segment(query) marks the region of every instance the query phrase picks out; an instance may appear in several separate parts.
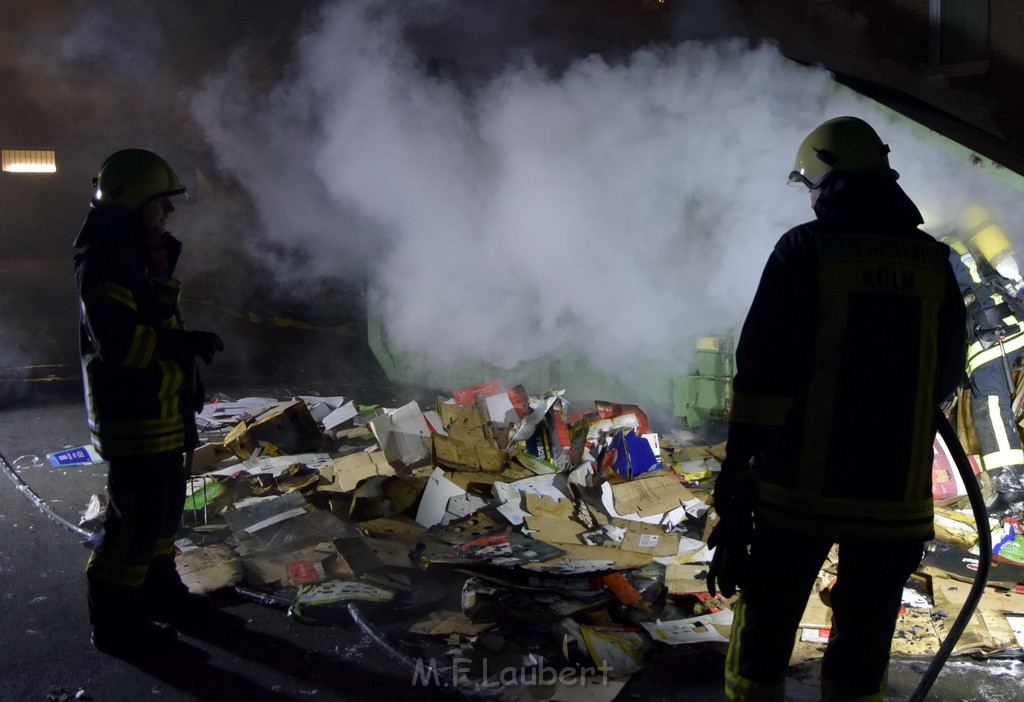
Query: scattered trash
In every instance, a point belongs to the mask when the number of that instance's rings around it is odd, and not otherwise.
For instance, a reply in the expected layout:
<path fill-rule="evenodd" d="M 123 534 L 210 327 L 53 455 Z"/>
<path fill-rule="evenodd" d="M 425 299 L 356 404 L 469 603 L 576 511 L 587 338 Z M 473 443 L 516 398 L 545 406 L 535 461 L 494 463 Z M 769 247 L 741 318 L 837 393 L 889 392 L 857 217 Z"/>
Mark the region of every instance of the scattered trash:
<path fill-rule="evenodd" d="M 647 653 L 660 647 L 703 646 L 723 652 L 730 634 L 732 600 L 708 596 L 705 586 L 711 555 L 705 539 L 716 519 L 710 494 L 724 454 L 724 443 L 699 443 L 696 433 L 680 430 L 657 434 L 640 407 L 601 401 L 574 412 L 560 389 L 536 397 L 492 380 L 439 398 L 426 410 L 414 401 L 396 408 L 360 406 L 346 397 L 216 398 L 198 415 L 204 444 L 195 452 L 177 565 L 191 591 L 208 592 L 229 586 L 257 601 L 286 610 L 295 621 L 318 625 L 357 625 L 382 636 L 369 622 L 380 617 L 401 628 L 402 646 L 441 644 L 452 658 L 453 681 L 468 689 L 530 685 L 530 699 L 577 699 L 594 689 L 591 669 L 604 675 L 599 698 L 612 700 L 628 677 L 642 671 Z M 973 575 L 977 534 L 946 448 L 937 441 L 933 468 L 937 539 L 906 590 L 892 650 L 910 655 L 929 655 L 937 649 Z M 1016 519 L 992 522 L 995 559 L 991 586 L 955 653 L 1020 653 L 1024 598 L 1016 587 L 1024 578 L 1024 535 Z M 821 656 L 831 628 L 830 594 L 835 575 L 835 553 L 825 562 L 804 613 L 793 662 Z M 551 669 L 577 671 L 579 684 L 536 686 L 536 677 Z M 94 495 L 81 524 L 97 524 L 105 505 Z"/>

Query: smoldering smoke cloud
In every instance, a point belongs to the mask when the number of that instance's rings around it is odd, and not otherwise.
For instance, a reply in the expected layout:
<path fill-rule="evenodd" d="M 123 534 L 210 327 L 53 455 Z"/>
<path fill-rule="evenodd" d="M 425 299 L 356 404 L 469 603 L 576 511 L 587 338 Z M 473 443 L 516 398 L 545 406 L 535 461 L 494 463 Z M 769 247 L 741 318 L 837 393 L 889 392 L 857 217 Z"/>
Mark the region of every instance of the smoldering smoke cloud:
<path fill-rule="evenodd" d="M 821 114 L 793 115 L 789 106 L 808 95 L 839 112 L 865 111 L 865 102 L 837 92 L 825 72 L 790 66 L 769 44 L 752 48 L 743 40 L 643 50 L 616 64 L 589 56 L 554 77 L 528 63 L 507 68 L 470 92 L 428 75 L 402 39 L 393 17 L 367 19 L 365 8 L 349 3 L 328 7 L 317 30 L 301 41 L 294 76 L 264 95 L 242 97 L 228 87 L 241 84 L 234 72 L 221 73 L 196 100 L 197 114 L 241 182 L 258 184 L 258 206 L 269 228 L 318 251 L 321 266 L 357 258 L 374 270 L 373 281 L 382 296 L 390 341 L 402 350 L 425 350 L 439 358 L 478 357 L 508 368 L 532 358 L 582 353 L 607 370 L 675 355 L 690 336 L 730 327 L 741 319 L 767 252 L 783 229 L 808 217 L 807 200 L 783 185 L 798 138 Z M 308 226 L 310 193 L 328 192 L 334 226 Z M 248 137 L 240 139 L 239 114 L 247 114 Z"/>
<path fill-rule="evenodd" d="M 293 75 L 262 95 L 238 95 L 239 72 L 226 69 L 195 99 L 196 112 L 225 163 L 254 188 L 265 228 L 314 251 L 321 274 L 359 261 L 381 297 L 390 342 L 395 348 L 434 362 L 480 359 L 508 369 L 535 358 L 585 357 L 609 374 L 685 358 L 693 335 L 733 330 L 741 322 L 769 250 L 783 230 L 812 217 L 807 196 L 784 183 L 801 139 L 825 118 L 851 113 L 869 120 L 893 147 L 893 164 L 905 173 L 904 184 L 938 222 L 951 216 L 948 203 L 983 185 L 929 135 L 832 81 L 828 72 L 791 63 L 770 43 L 752 44 L 745 40 L 690 42 L 639 50 L 617 63 L 590 55 L 555 74 L 523 60 L 468 88 L 432 75 L 404 41 L 401 20 L 372 2 L 326 5 L 319 25 L 299 43 Z"/>
<path fill-rule="evenodd" d="M 126 142 L 170 149 L 172 132 L 188 138 L 189 153 L 212 149 L 219 172 L 241 186 L 249 197 L 211 207 L 209 199 L 181 216 L 212 262 L 243 248 L 272 266 L 274 279 L 246 280 L 246 285 L 318 290 L 308 282 L 323 277 L 367 278 L 381 301 L 390 345 L 429 366 L 480 361 L 511 369 L 531 359 L 587 359 L 609 375 L 685 374 L 693 336 L 735 330 L 744 316 L 765 259 L 780 233 L 812 216 L 806 194 L 784 186 L 796 148 L 808 131 L 827 118 L 849 113 L 869 120 L 892 147 L 892 162 L 936 234 L 966 202 L 981 201 L 1014 237 L 1020 229 L 1019 190 L 969 166 L 941 138 L 834 82 L 826 70 L 791 63 L 769 42 L 713 38 L 724 18 L 703 12 L 722 4 L 709 1 L 685 6 L 701 9 L 700 40 L 652 46 L 611 58 L 592 55 L 552 63 L 558 41 L 531 35 L 527 0 L 499 20 L 476 3 L 337 1 L 323 3 L 314 19 L 281 23 L 308 28 L 296 41 L 283 31 L 269 41 L 290 51 L 271 60 L 265 44 L 216 29 L 231 13 L 196 23 L 197 2 L 172 16 L 92 5 L 64 25 L 59 51 L 42 42 L 39 56 L 76 56 L 73 85 L 59 83 L 57 70 L 37 56 L 35 69 L 50 72 L 59 88 L 44 95 L 74 95 L 75 132 L 98 135 L 93 161 Z M 485 71 L 434 70 L 432 51 L 457 66 L 475 68 L 492 61 Z M 206 76 L 200 82 L 171 79 L 181 61 Z M 200 131 L 177 132 L 184 104 Z M 449 36 L 435 45 L 428 29 L 441 26 Z M 89 42 L 98 27 L 118 42 Z M 350 301 L 318 297 L 315 305 L 347 305 Z M 168 46 L 182 51 L 167 59 Z"/>

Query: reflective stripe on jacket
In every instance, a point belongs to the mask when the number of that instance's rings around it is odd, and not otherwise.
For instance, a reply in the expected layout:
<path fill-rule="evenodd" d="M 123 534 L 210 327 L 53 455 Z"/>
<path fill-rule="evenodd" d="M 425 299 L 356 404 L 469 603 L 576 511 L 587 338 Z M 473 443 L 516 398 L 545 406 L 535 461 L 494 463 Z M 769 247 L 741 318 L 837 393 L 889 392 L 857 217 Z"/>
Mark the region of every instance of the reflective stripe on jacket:
<path fill-rule="evenodd" d="M 153 282 L 147 277 L 145 256 L 133 242 L 135 231 L 124 217 L 115 219 L 93 210 L 82 233 L 93 227 L 92 237 L 75 259 L 75 274 L 80 297 L 80 350 L 91 439 L 104 458 L 134 456 L 192 449 L 198 443 L 194 413 L 196 378 L 193 356 L 181 352 L 168 339 L 167 331 L 183 328 L 178 307 L 179 281 Z"/>

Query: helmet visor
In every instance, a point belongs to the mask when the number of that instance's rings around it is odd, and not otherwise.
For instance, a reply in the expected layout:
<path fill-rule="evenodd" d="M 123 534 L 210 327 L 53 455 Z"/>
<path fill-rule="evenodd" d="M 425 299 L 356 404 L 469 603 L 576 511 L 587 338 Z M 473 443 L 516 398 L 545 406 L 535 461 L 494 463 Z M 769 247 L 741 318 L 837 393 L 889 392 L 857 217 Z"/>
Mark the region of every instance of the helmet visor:
<path fill-rule="evenodd" d="M 810 181 L 798 170 L 792 170 L 788 177 L 787 185 L 794 187 L 805 187 L 809 189 L 813 189 Z"/>

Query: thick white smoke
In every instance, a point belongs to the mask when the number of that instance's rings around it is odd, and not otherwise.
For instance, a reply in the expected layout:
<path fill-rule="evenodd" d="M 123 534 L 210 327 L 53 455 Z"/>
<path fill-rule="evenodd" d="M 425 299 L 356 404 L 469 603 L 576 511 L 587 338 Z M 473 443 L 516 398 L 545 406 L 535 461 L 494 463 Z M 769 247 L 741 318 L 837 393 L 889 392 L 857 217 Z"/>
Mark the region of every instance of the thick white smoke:
<path fill-rule="evenodd" d="M 475 358 L 507 369 L 537 358 L 587 358 L 605 373 L 627 376 L 640 369 L 684 363 L 693 336 L 733 329 L 741 322 L 772 244 L 787 228 L 812 217 L 807 195 L 784 184 L 798 144 L 822 120 L 849 113 L 869 120 L 892 147 L 892 164 L 905 175 L 901 182 L 937 226 L 970 196 L 983 194 L 993 207 L 991 176 L 969 169 L 960 151 L 944 149 L 941 139 L 834 82 L 825 70 L 803 67 L 784 58 L 773 45 L 736 39 L 644 48 L 615 63 L 591 55 L 552 75 L 524 61 L 468 88 L 430 74 L 405 40 L 400 19 L 371 2 L 326 5 L 319 25 L 301 43 L 290 78 L 257 95 L 239 91 L 244 63 L 215 76 L 193 104 L 223 163 L 253 190 L 267 233 L 314 252 L 321 272 L 366 267 L 381 298 L 391 347 L 436 364 Z"/>
<path fill-rule="evenodd" d="M 691 336 L 726 329 L 741 320 L 766 254 L 783 229 L 809 217 L 808 198 L 784 187 L 795 145 L 826 109 L 802 115 L 791 110 L 798 101 L 830 102 L 836 113 L 870 110 L 866 102 L 837 90 L 825 72 L 794 66 L 769 45 L 752 48 L 743 40 L 642 50 L 614 66 L 595 56 L 579 61 L 555 78 L 530 65 L 510 67 L 469 94 L 424 73 L 391 18 L 367 19 L 364 7 L 345 2 L 326 9 L 321 27 L 304 39 L 293 78 L 248 102 L 227 87 L 239 84 L 237 73 L 225 72 L 196 100 L 199 116 L 241 182 L 251 184 L 268 230 L 319 252 L 316 260 L 328 270 L 356 256 L 374 271 L 373 282 L 383 296 L 390 343 L 405 351 L 427 351 L 436 358 L 475 357 L 509 368 L 522 361 L 582 352 L 608 372 L 678 354 Z M 323 187 L 330 194 L 333 224 L 307 225 L 318 210 L 307 206 Z"/>
<path fill-rule="evenodd" d="M 145 146 L 242 188 L 249 197 L 236 199 L 217 187 L 175 215 L 174 231 L 186 241 L 189 271 L 202 271 L 227 289 L 317 294 L 319 278 L 367 279 L 379 298 L 389 346 L 423 368 L 462 369 L 465 382 L 484 380 L 484 363 L 504 368 L 506 382 L 524 382 L 522 363 L 587 360 L 600 372 L 639 388 L 645 378 L 667 389 L 670 376 L 687 374 L 693 336 L 735 331 L 745 314 L 766 256 L 784 230 L 812 217 L 807 194 L 784 184 L 802 137 L 823 120 L 847 113 L 866 118 L 892 147 L 891 162 L 937 235 L 969 201 L 985 205 L 1015 241 L 1022 230 L 1019 177 L 998 178 L 993 168 L 971 168 L 965 151 L 835 82 L 827 71 L 790 62 L 771 42 L 715 38 L 732 19 L 721 0 L 680 3 L 676 28 L 692 39 L 575 58 L 582 42 L 544 15 L 554 4 L 521 0 L 503 3 L 355 0 L 327 0 L 284 7 L 276 2 L 240 22 L 232 8 L 191 1 L 171 10 L 122 2 L 69 8 L 59 22 L 34 22 L 29 11 L 16 13 L 18 31 L 0 37 L 0 62 L 51 119 L 67 116 L 68 125 L 53 130 L 74 139 L 87 176 L 114 148 Z M 258 262 L 272 262 L 273 278 L 228 279 L 237 250 L 246 248 Z M 317 304 L 342 310 L 352 300 L 320 297 Z M 598 20 L 579 14 L 597 34 L 608 31 Z M 417 376 L 447 386 L 444 372 Z M 26 120 L 6 121 L 5 129 L 25 131 Z"/>

